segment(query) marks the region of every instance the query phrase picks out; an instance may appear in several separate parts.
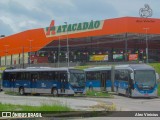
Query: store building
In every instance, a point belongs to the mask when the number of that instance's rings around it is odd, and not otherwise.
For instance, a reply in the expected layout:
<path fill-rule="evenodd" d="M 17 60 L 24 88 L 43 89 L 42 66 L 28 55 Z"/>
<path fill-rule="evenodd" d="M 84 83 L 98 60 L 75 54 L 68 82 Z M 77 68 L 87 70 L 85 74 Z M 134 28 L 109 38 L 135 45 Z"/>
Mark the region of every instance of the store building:
<path fill-rule="evenodd" d="M 90 62 L 101 61 L 106 62 L 129 61 L 156 62 L 160 62 L 160 19 L 154 18 L 125 17 L 116 18 L 99 21 L 91 21 L 87 22 L 70 24 L 64 23 L 64 25 L 54 26 L 54 21 L 52 21 L 49 27 L 29 30 L 18 33 L 10 36 L 4 37 L 0 39 L 0 66 L 22 64 L 26 64 L 49 63 L 58 63 L 65 62 L 69 60 L 69 62 Z"/>

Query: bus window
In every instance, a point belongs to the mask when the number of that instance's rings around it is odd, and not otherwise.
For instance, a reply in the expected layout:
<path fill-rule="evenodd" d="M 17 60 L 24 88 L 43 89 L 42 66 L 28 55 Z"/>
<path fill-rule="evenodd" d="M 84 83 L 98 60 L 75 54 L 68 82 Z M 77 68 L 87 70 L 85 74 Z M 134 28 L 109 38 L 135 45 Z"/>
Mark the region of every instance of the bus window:
<path fill-rule="evenodd" d="M 3 80 L 9 80 L 10 76 L 8 72 L 4 72 L 3 76 Z"/>
<path fill-rule="evenodd" d="M 89 80 L 100 80 L 100 72 L 87 72 L 86 75 L 86 79 Z"/>
<path fill-rule="evenodd" d="M 55 75 L 52 74 L 56 72 L 52 72 L 46 71 L 44 72 L 40 72 L 39 77 L 40 80 L 55 80 Z"/>
<path fill-rule="evenodd" d="M 66 72 L 62 72 L 61 74 L 60 72 L 60 80 L 64 82 L 68 81 L 67 80 L 67 73 Z"/>
<path fill-rule="evenodd" d="M 115 79 L 118 80 L 124 81 L 128 81 L 128 77 L 129 75 L 127 70 L 116 70 L 115 73 Z"/>
<path fill-rule="evenodd" d="M 20 80 L 24 79 L 24 73 L 18 72 L 16 78 L 16 80 Z"/>
<path fill-rule="evenodd" d="M 115 80 L 119 80 L 119 71 L 117 70 L 115 70 Z"/>
<path fill-rule="evenodd" d="M 9 80 L 14 81 L 16 80 L 16 73 L 10 73 L 9 76 Z"/>
<path fill-rule="evenodd" d="M 39 77 L 40 80 L 48 80 L 48 72 L 43 71 L 45 72 L 40 72 Z"/>
<path fill-rule="evenodd" d="M 53 80 L 53 72 L 48 72 L 48 80 Z"/>
<path fill-rule="evenodd" d="M 126 76 L 125 77 L 125 73 L 124 70 L 120 70 L 119 75 L 119 80 L 120 80 L 124 81 Z"/>
<path fill-rule="evenodd" d="M 31 79 L 33 82 L 38 80 L 39 76 L 38 78 L 38 73 L 31 73 Z"/>
<path fill-rule="evenodd" d="M 54 80 L 59 81 L 59 72 L 53 72 L 53 76 Z"/>
<path fill-rule="evenodd" d="M 24 80 L 29 80 L 30 78 L 30 73 L 29 72 L 25 72 L 24 75 Z"/>
<path fill-rule="evenodd" d="M 105 79 L 107 80 L 111 80 L 111 71 L 101 71 L 101 75 L 103 72 L 105 75 Z M 99 79 L 99 76 L 97 76 L 97 79 Z"/>

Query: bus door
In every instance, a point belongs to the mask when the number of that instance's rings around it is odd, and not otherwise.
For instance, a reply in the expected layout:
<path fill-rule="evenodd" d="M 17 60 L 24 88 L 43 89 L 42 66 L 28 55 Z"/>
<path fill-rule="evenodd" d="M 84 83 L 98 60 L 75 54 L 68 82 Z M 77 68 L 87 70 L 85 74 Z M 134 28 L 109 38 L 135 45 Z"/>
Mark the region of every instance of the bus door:
<path fill-rule="evenodd" d="M 31 93 L 36 93 L 37 91 L 36 90 L 37 86 L 38 74 L 39 73 L 34 72 L 36 73 L 32 72 L 34 73 L 31 73 L 30 77 L 31 75 L 31 82 L 30 86 L 31 90 Z"/>
<path fill-rule="evenodd" d="M 9 75 L 10 87 L 12 90 L 10 91 L 14 91 L 16 78 L 16 73 L 10 73 Z"/>
<path fill-rule="evenodd" d="M 67 74 L 67 72 L 61 72 L 59 73 L 60 87 L 61 93 L 65 93 L 67 88 L 67 81 L 68 83 L 67 77 L 68 79 Z"/>
<path fill-rule="evenodd" d="M 107 73 L 105 72 L 101 72 L 101 89 L 102 91 L 106 91 L 106 85 Z"/>

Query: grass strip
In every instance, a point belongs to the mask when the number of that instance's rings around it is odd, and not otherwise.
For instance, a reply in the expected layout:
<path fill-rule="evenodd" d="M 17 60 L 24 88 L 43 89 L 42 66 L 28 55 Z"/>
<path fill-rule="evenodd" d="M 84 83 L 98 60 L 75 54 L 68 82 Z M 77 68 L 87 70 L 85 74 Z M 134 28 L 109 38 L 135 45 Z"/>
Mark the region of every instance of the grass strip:
<path fill-rule="evenodd" d="M 109 93 L 105 91 L 104 92 L 102 91 L 97 91 L 91 90 L 87 90 L 86 92 L 86 96 L 91 97 L 111 97 L 113 96 Z"/>
<path fill-rule="evenodd" d="M 20 105 L 6 104 L 0 103 L 0 111 L 74 111 L 72 109 L 65 105 L 59 104 L 53 104 L 51 105 L 43 104 L 40 106 L 34 106 L 24 105 Z"/>

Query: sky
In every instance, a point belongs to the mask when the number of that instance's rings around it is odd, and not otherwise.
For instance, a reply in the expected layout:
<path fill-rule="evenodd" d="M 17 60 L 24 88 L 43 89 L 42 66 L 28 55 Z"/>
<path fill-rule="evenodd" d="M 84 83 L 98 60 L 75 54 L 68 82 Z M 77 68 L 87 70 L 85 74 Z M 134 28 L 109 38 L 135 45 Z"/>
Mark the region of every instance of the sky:
<path fill-rule="evenodd" d="M 152 18 L 160 18 L 160 0 L 0 0 L 0 35 L 6 35 L 6 36 L 14 34 L 31 29 L 42 28 L 48 27 L 50 24 L 51 20 L 55 20 L 55 26 L 62 25 L 66 22 L 70 24 L 89 21 L 94 20 L 102 20 L 127 16 L 139 17 L 139 10 L 140 8 L 144 8 L 144 4 L 149 4 L 150 8 L 154 11 L 153 12 Z"/>

